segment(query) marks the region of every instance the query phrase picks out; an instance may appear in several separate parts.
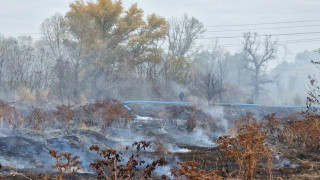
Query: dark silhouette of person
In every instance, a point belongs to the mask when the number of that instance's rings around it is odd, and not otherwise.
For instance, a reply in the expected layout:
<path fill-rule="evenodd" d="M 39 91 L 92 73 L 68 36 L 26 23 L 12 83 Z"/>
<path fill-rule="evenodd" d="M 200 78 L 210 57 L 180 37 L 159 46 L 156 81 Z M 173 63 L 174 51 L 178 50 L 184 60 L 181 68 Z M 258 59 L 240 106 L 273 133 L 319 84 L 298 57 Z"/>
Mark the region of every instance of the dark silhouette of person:
<path fill-rule="evenodd" d="M 183 101 L 184 95 L 183 91 L 182 93 L 181 91 L 179 94 L 180 101 Z"/>

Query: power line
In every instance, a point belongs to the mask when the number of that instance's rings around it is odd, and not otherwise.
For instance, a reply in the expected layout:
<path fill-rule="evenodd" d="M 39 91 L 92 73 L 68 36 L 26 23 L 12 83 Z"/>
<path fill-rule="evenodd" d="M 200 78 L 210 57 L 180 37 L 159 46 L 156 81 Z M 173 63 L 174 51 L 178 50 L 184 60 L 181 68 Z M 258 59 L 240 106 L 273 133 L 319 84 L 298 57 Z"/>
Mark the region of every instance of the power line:
<path fill-rule="evenodd" d="M 283 41 L 279 41 L 277 42 L 284 43 L 297 43 L 312 42 L 319 42 L 320 40 L 320 39 L 303 39 L 299 40 L 300 39 L 296 40 Z M 227 47 L 242 46 L 244 45 L 242 44 L 221 44 L 221 46 Z"/>
<path fill-rule="evenodd" d="M 204 31 L 207 32 L 231 32 L 246 31 L 258 30 L 273 29 L 282 29 L 293 28 L 308 27 L 319 27 L 320 25 L 306 25 L 304 26 L 291 26 L 277 27 L 263 28 L 247 29 L 234 29 L 224 30 L 208 31 Z"/>
<path fill-rule="evenodd" d="M 259 36 L 269 36 L 267 35 L 274 36 L 285 36 L 296 35 L 311 34 L 320 34 L 320 32 L 303 32 L 299 33 L 295 33 L 279 34 L 272 34 L 256 35 Z M 224 39 L 239 38 L 244 37 L 242 36 L 223 36 L 219 37 L 203 37 L 198 39 Z"/>
<path fill-rule="evenodd" d="M 281 70 L 285 70 L 290 71 L 288 70 L 297 71 L 320 71 L 317 69 L 304 69 L 290 68 L 277 68 L 277 67 L 272 70 L 274 71 Z"/>
<path fill-rule="evenodd" d="M 42 33 L 37 33 L 33 32 L 29 33 L 23 33 L 19 32 L 21 33 L 3 33 L 6 34 L 40 34 Z"/>
<path fill-rule="evenodd" d="M 259 23 L 242 24 L 236 24 L 222 25 L 206 26 L 207 27 L 222 27 L 237 26 L 252 26 L 263 25 L 278 24 L 288 24 L 297 23 L 312 22 L 319 22 L 320 20 L 305 20 L 303 21 L 289 21 L 275 22 Z"/>
<path fill-rule="evenodd" d="M 320 40 L 319 38 L 315 38 L 317 39 L 308 39 L 294 40 L 283 41 L 279 41 L 279 42 L 288 43 L 293 43 L 308 42 L 315 42 Z"/>

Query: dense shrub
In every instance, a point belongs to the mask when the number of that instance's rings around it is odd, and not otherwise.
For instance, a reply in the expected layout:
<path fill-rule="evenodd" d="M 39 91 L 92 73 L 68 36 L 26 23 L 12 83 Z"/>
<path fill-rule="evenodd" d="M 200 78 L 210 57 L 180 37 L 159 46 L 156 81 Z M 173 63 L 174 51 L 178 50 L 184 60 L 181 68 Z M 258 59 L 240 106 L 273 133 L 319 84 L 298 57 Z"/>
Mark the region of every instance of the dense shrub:
<path fill-rule="evenodd" d="M 107 100 L 100 101 L 93 104 L 89 104 L 81 107 L 81 109 L 85 112 L 85 116 L 88 118 L 84 122 L 90 123 L 94 123 L 101 122 L 102 127 L 107 127 L 111 125 L 114 122 L 122 123 L 122 125 L 125 125 L 130 121 L 134 119 L 132 111 L 131 111 L 124 107 L 122 103 L 118 100 L 112 99 L 111 100 L 107 99 Z"/>
<path fill-rule="evenodd" d="M 253 179 L 254 173 L 258 165 L 263 159 L 267 159 L 268 165 L 268 169 L 271 178 L 271 157 L 272 153 L 270 149 L 266 143 L 267 133 L 264 127 L 263 122 L 259 122 L 252 114 L 248 113 L 247 115 L 240 119 L 236 121 L 236 127 L 237 133 L 235 137 L 225 136 L 219 138 L 217 142 L 220 148 L 222 148 L 227 158 L 231 158 L 238 166 L 239 178 L 246 179 Z"/>
<path fill-rule="evenodd" d="M 305 117 L 305 118 L 301 120 L 291 121 L 286 122 L 283 130 L 281 131 L 280 136 L 280 140 L 286 143 L 289 147 L 296 148 L 306 151 L 319 151 L 320 149 L 320 115 L 316 114 L 312 114 Z"/>

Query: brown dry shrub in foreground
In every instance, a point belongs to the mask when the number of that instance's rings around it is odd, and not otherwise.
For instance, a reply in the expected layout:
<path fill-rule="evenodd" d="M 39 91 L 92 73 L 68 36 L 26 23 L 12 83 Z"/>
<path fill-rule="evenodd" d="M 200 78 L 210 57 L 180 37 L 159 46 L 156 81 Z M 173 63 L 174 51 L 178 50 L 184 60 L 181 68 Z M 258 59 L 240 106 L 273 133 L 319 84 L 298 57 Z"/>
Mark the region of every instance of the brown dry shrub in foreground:
<path fill-rule="evenodd" d="M 137 166 L 141 166 L 146 163 L 144 160 L 140 160 L 138 153 L 131 155 L 127 161 L 124 160 L 124 154 L 113 149 L 101 149 L 98 145 L 94 145 L 90 147 L 90 151 L 96 151 L 100 156 L 104 158 L 103 160 L 99 160 L 94 162 L 90 164 L 93 169 L 97 172 L 97 179 L 127 180 L 138 179 L 151 179 L 152 173 L 157 166 L 165 166 L 168 162 L 163 158 L 154 161 L 150 164 L 146 165 L 140 172 Z M 143 149 L 144 150 L 150 147 L 150 143 L 145 141 L 139 141 L 141 142 L 136 142 L 131 146 L 135 147 L 138 152 Z"/>
<path fill-rule="evenodd" d="M 22 124 L 22 119 L 23 119 L 21 114 L 17 112 L 16 108 L 12 107 L 9 105 L 5 103 L 0 101 L 0 124 L 1 126 L 5 125 L 10 126 L 19 126 L 19 128 Z"/>
<path fill-rule="evenodd" d="M 49 150 L 49 154 L 56 160 L 56 164 L 55 164 L 51 166 L 55 168 L 59 171 L 59 175 L 57 177 L 58 180 L 62 180 L 64 175 L 67 174 L 72 174 L 77 172 L 80 168 L 81 163 L 79 160 L 80 157 L 75 155 L 74 157 L 72 154 L 73 153 L 64 152 L 66 153 L 61 153 L 59 154 L 57 150 Z"/>
<path fill-rule="evenodd" d="M 306 151 L 314 152 L 320 150 L 320 115 L 318 114 L 313 114 L 306 116 L 304 119 L 295 121 L 290 121 L 286 123 L 284 128 L 282 132 L 281 130 L 280 136 L 280 140 L 286 143 L 289 147 L 296 148 Z"/>
<path fill-rule="evenodd" d="M 236 137 L 224 136 L 219 138 L 217 142 L 220 148 L 222 148 L 227 158 L 234 160 L 238 167 L 238 174 L 239 178 L 246 179 L 253 179 L 254 175 L 257 165 L 265 159 L 267 159 L 268 165 L 268 171 L 270 175 L 270 179 L 272 178 L 271 167 L 271 157 L 272 153 L 270 149 L 266 143 L 267 132 L 263 126 L 263 122 L 259 122 L 252 114 L 248 113 L 247 115 L 240 119 L 236 121 L 236 125 L 237 133 Z"/>

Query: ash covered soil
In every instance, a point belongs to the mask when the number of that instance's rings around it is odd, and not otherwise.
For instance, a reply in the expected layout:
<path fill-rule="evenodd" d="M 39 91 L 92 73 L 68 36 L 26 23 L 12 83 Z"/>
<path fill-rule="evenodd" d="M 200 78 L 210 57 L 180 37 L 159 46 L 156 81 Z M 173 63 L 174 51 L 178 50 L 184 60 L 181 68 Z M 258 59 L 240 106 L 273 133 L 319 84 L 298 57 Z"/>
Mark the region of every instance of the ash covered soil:
<path fill-rule="evenodd" d="M 164 156 L 169 163 L 167 166 L 158 168 L 155 172 L 155 177 L 164 174 L 170 175 L 169 170 L 177 167 L 177 161 L 200 160 L 207 169 L 221 169 L 225 162 L 223 153 L 215 145 L 216 140 L 227 133 L 228 127 L 232 126 L 233 120 L 239 118 L 249 112 L 255 113 L 258 118 L 275 112 L 281 118 L 304 110 L 299 108 L 250 107 L 210 107 L 202 108 L 190 106 L 160 105 L 145 105 L 137 104 L 129 106 L 134 119 L 129 121 L 120 120 L 101 125 L 101 119 L 84 115 L 81 107 L 73 107 L 75 114 L 67 124 L 57 122 L 36 128 L 30 128 L 26 126 L 2 126 L 0 130 L 0 162 L 3 166 L 0 170 L 3 179 L 40 179 L 47 175 L 54 178 L 56 171 L 52 166 L 55 162 L 48 152 L 51 148 L 61 152 L 69 152 L 80 157 L 82 163 L 81 170 L 73 175 L 66 175 L 64 179 L 95 179 L 96 175 L 90 166 L 92 162 L 100 158 L 98 154 L 89 150 L 90 146 L 95 145 L 106 148 L 112 148 L 118 150 L 124 150 L 135 142 L 140 141 L 161 142 L 164 146 L 162 153 L 151 148 L 144 151 L 146 163 L 150 162 L 160 156 Z M 273 159 L 273 176 L 285 179 L 320 179 L 320 153 L 307 153 L 290 149 L 278 143 L 279 151 L 277 157 Z M 34 108 L 24 105 L 16 105 L 18 111 L 25 117 L 29 117 Z M 265 168 L 257 168 L 256 178 L 265 179 L 269 177 Z M 236 169 L 235 163 L 229 162 L 227 172 Z M 191 124 L 195 119 L 196 127 Z"/>

